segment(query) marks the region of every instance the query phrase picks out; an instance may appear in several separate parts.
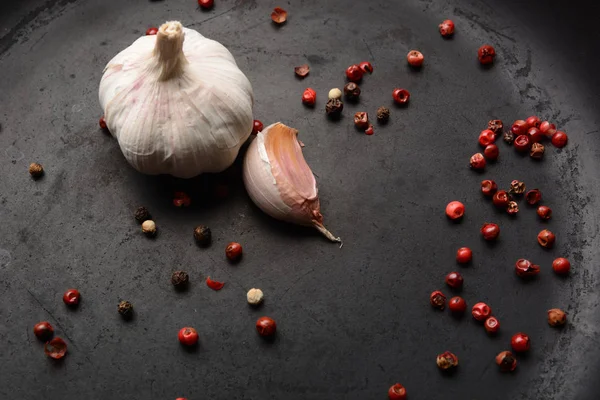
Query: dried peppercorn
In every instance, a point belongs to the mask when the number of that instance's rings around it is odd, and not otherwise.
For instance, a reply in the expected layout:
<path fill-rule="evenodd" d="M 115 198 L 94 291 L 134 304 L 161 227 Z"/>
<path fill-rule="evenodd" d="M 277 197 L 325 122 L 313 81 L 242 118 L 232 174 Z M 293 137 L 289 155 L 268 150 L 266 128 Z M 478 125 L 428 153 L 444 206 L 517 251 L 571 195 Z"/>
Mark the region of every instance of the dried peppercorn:
<path fill-rule="evenodd" d="M 256 324 L 256 328 L 259 335 L 263 337 L 269 337 L 275 335 L 277 327 L 275 320 L 267 316 L 263 316 L 257 320 Z"/>
<path fill-rule="evenodd" d="M 524 259 L 519 259 L 515 265 L 515 270 L 516 274 L 520 277 L 531 277 L 539 274 L 540 270 L 540 266 L 533 264 L 528 260 Z"/>
<path fill-rule="evenodd" d="M 309 74 L 310 68 L 308 64 L 303 64 L 303 65 L 295 67 L 294 70 L 295 73 L 297 77 L 303 78 L 307 76 Z"/>
<path fill-rule="evenodd" d="M 500 120 L 490 120 L 488 123 L 488 129 L 495 133 L 497 135 L 503 132 L 503 122 Z"/>
<path fill-rule="evenodd" d="M 530 150 L 530 157 L 531 157 L 538 160 L 542 158 L 544 154 L 545 150 L 545 146 L 543 144 L 539 143 L 533 143 L 533 144 Z"/>
<path fill-rule="evenodd" d="M 207 286 L 212 289 L 216 291 L 217 291 L 223 288 L 225 283 L 223 282 L 221 282 L 210 279 L 210 277 L 207 277 L 206 282 Z"/>
<path fill-rule="evenodd" d="M 62 359 L 66 355 L 67 351 L 67 344 L 61 337 L 57 337 L 45 343 L 44 348 L 44 353 L 49 357 L 56 359 Z"/>
<path fill-rule="evenodd" d="M 509 215 L 515 215 L 519 212 L 519 208 L 517 203 L 514 201 L 509 201 L 508 205 L 506 210 Z"/>
<path fill-rule="evenodd" d="M 207 246 L 211 243 L 212 239 L 212 235 L 211 230 L 207 226 L 199 225 L 194 230 L 194 237 L 197 244 L 201 246 Z"/>
<path fill-rule="evenodd" d="M 546 229 L 545 229 L 541 231 L 540 231 L 537 237 L 537 240 L 540 245 L 541 246 L 545 248 L 552 248 L 555 242 L 555 235 L 550 231 Z"/>
<path fill-rule="evenodd" d="M 377 118 L 378 122 L 383 123 L 387 123 L 389 119 L 390 114 L 390 110 L 386 107 L 382 106 L 378 108 L 377 113 Z"/>
<path fill-rule="evenodd" d="M 374 130 L 373 125 L 369 125 L 369 127 L 364 131 L 366 135 L 372 135 L 374 134 Z"/>
<path fill-rule="evenodd" d="M 435 291 L 431 293 L 430 298 L 430 304 L 435 308 L 442 310 L 445 308 L 446 300 L 446 296 L 440 291 Z"/>
<path fill-rule="evenodd" d="M 118 306 L 118 310 L 119 314 L 125 318 L 130 318 L 133 314 L 133 304 L 128 301 L 121 301 Z"/>
<path fill-rule="evenodd" d="M 561 326 L 565 324 L 567 320 L 567 316 L 565 312 L 560 309 L 556 308 L 548 310 L 548 321 L 549 325 L 554 326 Z"/>
<path fill-rule="evenodd" d="M 155 222 L 151 220 L 147 220 L 142 223 L 142 231 L 146 236 L 150 237 L 154 237 L 156 234 L 157 230 Z"/>
<path fill-rule="evenodd" d="M 509 193 L 519 194 L 523 194 L 525 192 L 526 188 L 525 183 L 521 181 L 516 180 L 512 180 L 514 181 L 511 181 Z"/>
<path fill-rule="evenodd" d="M 361 89 L 360 88 L 357 84 L 353 82 L 348 82 L 344 87 L 344 93 L 347 99 L 351 101 L 357 101 L 361 93 Z"/>
<path fill-rule="evenodd" d="M 514 141 L 515 137 L 515 136 L 512 132 L 508 131 L 504 133 L 503 138 L 503 139 L 508 145 L 512 145 Z"/>
<path fill-rule="evenodd" d="M 31 163 L 29 167 L 29 172 L 31 176 L 35 179 L 37 179 L 44 175 L 44 170 L 42 165 L 38 163 Z"/>
<path fill-rule="evenodd" d="M 517 361 L 514 355 L 509 351 L 503 351 L 496 356 L 496 362 L 502 372 L 509 372 L 515 369 L 517 365 Z"/>
<path fill-rule="evenodd" d="M 287 20 L 287 11 L 279 7 L 275 7 L 271 14 L 271 18 L 274 23 L 278 25 L 285 23 Z"/>
<path fill-rule="evenodd" d="M 50 323 L 46 321 L 41 321 L 43 322 L 40 322 L 35 325 L 33 330 L 36 337 L 41 340 L 46 341 L 50 339 L 53 335 L 54 333 L 54 329 Z"/>
<path fill-rule="evenodd" d="M 303 93 L 302 98 L 302 103 L 307 106 L 311 107 L 315 105 L 316 101 L 316 92 L 314 89 L 310 88 L 306 88 Z"/>
<path fill-rule="evenodd" d="M 146 207 L 141 206 L 136 210 L 134 215 L 137 222 L 142 223 L 145 221 L 149 220 L 152 218 L 150 213 Z"/>
<path fill-rule="evenodd" d="M 528 191 L 525 195 L 526 202 L 531 205 L 535 205 L 541 201 L 542 197 L 541 191 L 538 189 L 533 189 Z"/>
<path fill-rule="evenodd" d="M 178 288 L 182 288 L 188 285 L 189 281 L 189 274 L 184 271 L 174 271 L 171 277 L 171 282 L 174 286 Z"/>
<path fill-rule="evenodd" d="M 337 99 L 329 99 L 326 105 L 326 112 L 329 117 L 334 118 L 339 118 L 343 109 L 343 104 L 341 100 Z"/>
<path fill-rule="evenodd" d="M 547 206 L 539 206 L 537 210 L 537 213 L 539 217 L 543 220 L 547 220 L 551 218 L 552 212 L 551 208 Z"/>
<path fill-rule="evenodd" d="M 369 126 L 369 122 L 368 113 L 366 112 L 356 112 L 354 116 L 354 123 L 357 128 L 363 130 L 367 129 Z"/>
<path fill-rule="evenodd" d="M 448 351 L 438 355 L 436 359 L 436 362 L 439 368 L 443 370 L 446 370 L 450 368 L 455 367 L 458 365 L 458 359 L 456 355 Z"/>

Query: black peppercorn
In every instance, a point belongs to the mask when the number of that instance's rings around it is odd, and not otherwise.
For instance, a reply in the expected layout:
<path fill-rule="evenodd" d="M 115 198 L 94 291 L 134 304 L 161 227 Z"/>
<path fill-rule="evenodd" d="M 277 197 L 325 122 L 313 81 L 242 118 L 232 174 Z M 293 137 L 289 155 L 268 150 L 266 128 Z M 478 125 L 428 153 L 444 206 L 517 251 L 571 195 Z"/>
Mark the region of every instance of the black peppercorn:
<path fill-rule="evenodd" d="M 181 288 L 186 286 L 189 282 L 189 275 L 184 271 L 174 271 L 172 275 L 171 280 L 172 284 L 177 287 Z"/>
<path fill-rule="evenodd" d="M 207 246 L 211 243 L 212 237 L 211 230 L 207 227 L 202 225 L 198 225 L 194 230 L 194 237 L 197 243 L 198 244 L 202 246 Z"/>
<path fill-rule="evenodd" d="M 126 301 L 121 301 L 118 306 L 118 312 L 125 318 L 129 318 L 132 316 L 133 312 L 133 306 L 130 302 Z"/>
<path fill-rule="evenodd" d="M 513 133 L 509 131 L 508 131 L 504 133 L 503 138 L 503 139 L 507 144 L 512 145 L 514 141 L 515 137 Z"/>
<path fill-rule="evenodd" d="M 338 99 L 329 99 L 326 105 L 326 111 L 327 115 L 333 118 L 337 118 L 340 116 L 343 109 L 343 102 Z"/>
<path fill-rule="evenodd" d="M 143 223 L 144 221 L 149 220 L 151 219 L 151 215 L 147 208 L 142 206 L 135 211 L 135 218 L 139 223 Z"/>
<path fill-rule="evenodd" d="M 38 163 L 31 163 L 29 167 L 29 172 L 31 176 L 35 179 L 39 178 L 44 174 L 44 170 L 42 165 Z"/>
<path fill-rule="evenodd" d="M 383 123 L 387 123 L 389 119 L 390 114 L 390 110 L 387 108 L 383 106 L 382 106 L 378 108 L 377 113 L 377 118 L 378 122 Z"/>
<path fill-rule="evenodd" d="M 361 90 L 357 84 L 353 82 L 348 82 L 344 87 L 344 93 L 348 100 L 354 101 L 358 100 L 359 97 L 361 93 Z"/>

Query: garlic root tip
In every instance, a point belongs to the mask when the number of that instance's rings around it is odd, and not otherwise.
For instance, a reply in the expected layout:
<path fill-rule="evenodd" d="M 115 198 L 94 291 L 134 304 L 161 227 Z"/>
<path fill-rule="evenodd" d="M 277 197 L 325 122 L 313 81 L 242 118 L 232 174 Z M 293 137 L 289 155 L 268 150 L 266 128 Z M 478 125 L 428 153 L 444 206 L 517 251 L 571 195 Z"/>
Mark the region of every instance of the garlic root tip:
<path fill-rule="evenodd" d="M 325 228 L 325 226 L 317 221 L 313 220 L 313 224 L 316 229 L 320 232 L 328 239 L 333 242 L 336 242 L 341 243 L 340 247 L 340 249 L 343 245 L 342 241 L 340 237 L 336 237 L 329 231 Z"/>

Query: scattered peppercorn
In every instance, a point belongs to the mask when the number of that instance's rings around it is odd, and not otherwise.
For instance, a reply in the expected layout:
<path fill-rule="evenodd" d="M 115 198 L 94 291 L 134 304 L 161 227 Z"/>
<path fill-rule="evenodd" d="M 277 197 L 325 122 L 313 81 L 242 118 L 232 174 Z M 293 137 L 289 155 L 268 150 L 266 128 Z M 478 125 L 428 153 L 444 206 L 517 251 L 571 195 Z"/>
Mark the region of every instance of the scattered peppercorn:
<path fill-rule="evenodd" d="M 458 201 L 451 201 L 451 202 L 447 204 L 445 211 L 448 218 L 452 220 L 457 220 L 463 217 L 465 211 L 465 207 L 464 204 Z"/>
<path fill-rule="evenodd" d="M 516 274 L 520 277 L 525 277 L 525 278 L 534 276 L 540 273 L 540 266 L 533 264 L 528 260 L 524 259 L 520 259 L 515 263 L 515 268 Z"/>
<path fill-rule="evenodd" d="M 260 336 L 266 337 L 273 336 L 276 332 L 276 327 L 277 329 L 276 323 L 273 319 L 269 317 L 263 316 L 257 320 L 256 325 L 256 329 Z"/>
<path fill-rule="evenodd" d="M 495 142 L 495 134 L 492 130 L 488 129 L 484 129 L 486 130 L 481 131 L 478 139 L 479 144 L 483 147 L 485 147 Z"/>
<path fill-rule="evenodd" d="M 484 239 L 489 241 L 497 239 L 500 233 L 500 229 L 498 225 L 494 223 L 486 223 L 482 226 L 481 231 L 482 235 Z"/>
<path fill-rule="evenodd" d="M 187 207 L 191 205 L 191 198 L 187 193 L 180 191 L 178 191 L 174 193 L 174 197 L 172 201 L 174 206 L 179 207 Z"/>
<path fill-rule="evenodd" d="M 43 176 L 44 172 L 43 166 L 41 164 L 37 163 L 31 163 L 29 167 L 29 172 L 31 176 L 35 179 L 37 179 Z"/>
<path fill-rule="evenodd" d="M 491 316 L 486 319 L 484 323 L 484 327 L 487 332 L 491 334 L 493 334 L 497 333 L 500 327 L 500 324 L 497 318 L 493 316 Z"/>
<path fill-rule="evenodd" d="M 198 0 L 198 3 L 201 8 L 207 10 L 211 9 L 214 5 L 214 0 Z"/>
<path fill-rule="evenodd" d="M 80 293 L 77 289 L 68 289 L 63 295 L 63 302 L 67 305 L 71 307 L 74 307 L 78 305 L 80 301 L 81 296 Z"/>
<path fill-rule="evenodd" d="M 524 135 L 518 135 L 514 141 L 514 146 L 516 150 L 523 153 L 529 150 L 531 143 L 530 139 L 528 136 Z"/>
<path fill-rule="evenodd" d="M 503 122 L 500 120 L 490 120 L 488 123 L 488 129 L 495 133 L 493 134 L 499 135 L 503 130 Z"/>
<path fill-rule="evenodd" d="M 363 130 L 367 129 L 369 126 L 369 122 L 368 113 L 366 112 L 356 112 L 354 116 L 354 123 L 357 128 Z"/>
<path fill-rule="evenodd" d="M 178 339 L 180 343 L 186 346 L 191 346 L 195 345 L 198 341 L 199 337 L 197 330 L 191 327 L 183 327 L 178 333 Z"/>
<path fill-rule="evenodd" d="M 395 90 L 394 88 L 392 95 L 393 95 L 393 99 L 397 104 L 402 105 L 406 105 L 408 102 L 410 98 L 410 93 L 408 90 L 400 88 L 396 88 Z"/>
<path fill-rule="evenodd" d="M 357 84 L 353 82 L 348 82 L 344 87 L 344 93 L 347 99 L 351 101 L 357 101 L 361 93 L 361 89 L 360 88 Z"/>
<path fill-rule="evenodd" d="M 446 296 L 440 291 L 435 291 L 431 293 L 430 298 L 430 304 L 435 308 L 442 310 L 445 308 L 446 300 Z"/>
<path fill-rule="evenodd" d="M 494 194 L 492 199 L 493 203 L 497 208 L 501 209 L 505 209 L 508 205 L 511 200 L 508 194 L 505 190 L 499 190 Z"/>
<path fill-rule="evenodd" d="M 561 326 L 565 324 L 567 319 L 566 313 L 560 309 L 556 308 L 548 310 L 548 321 L 549 325 L 554 326 Z"/>
<path fill-rule="evenodd" d="M 481 153 L 477 153 L 470 157 L 470 167 L 475 170 L 482 170 L 484 169 L 486 165 L 486 161 L 483 154 Z"/>
<path fill-rule="evenodd" d="M 556 130 L 556 126 L 548 121 L 543 121 L 540 125 L 539 129 L 542 133 L 548 137 L 552 137 L 557 131 Z"/>
<path fill-rule="evenodd" d="M 456 259 L 458 263 L 462 264 L 466 264 L 472 261 L 472 252 L 470 248 L 466 247 L 462 247 L 457 250 Z"/>
<path fill-rule="evenodd" d="M 255 120 L 257 119 L 253 120 L 253 128 L 251 133 L 252 135 L 256 135 L 263 130 L 263 123 L 259 120 Z"/>
<path fill-rule="evenodd" d="M 517 361 L 514 355 L 509 351 L 503 351 L 496 356 L 496 362 L 502 372 L 507 372 L 514 371 L 517 365 Z"/>
<path fill-rule="evenodd" d="M 539 142 L 543 137 L 544 136 L 538 128 L 533 127 L 528 129 L 527 134 L 529 136 L 531 143 L 535 144 Z"/>
<path fill-rule="evenodd" d="M 45 343 L 44 348 L 44 353 L 49 357 L 55 359 L 62 359 L 66 355 L 67 349 L 67 344 L 61 337 L 57 337 Z"/>
<path fill-rule="evenodd" d="M 133 313 L 133 304 L 128 301 L 121 301 L 118 305 L 118 311 L 121 316 L 125 318 L 131 318 L 131 317 Z"/>
<path fill-rule="evenodd" d="M 329 99 L 326 105 L 326 112 L 329 117 L 334 118 L 339 118 L 343 109 L 343 104 L 341 100 L 339 99 Z"/>
<path fill-rule="evenodd" d="M 514 181 L 511 181 L 509 193 L 519 194 L 523 194 L 526 190 L 526 187 L 524 182 L 516 180 L 512 180 Z"/>
<path fill-rule="evenodd" d="M 561 257 L 559 257 L 554 260 L 552 264 L 552 267 L 555 273 L 563 275 L 568 274 L 570 270 L 571 266 L 571 265 L 568 259 Z"/>
<path fill-rule="evenodd" d="M 438 367 L 443 370 L 446 370 L 450 368 L 455 367 L 458 365 L 458 360 L 457 356 L 452 353 L 448 351 L 445 352 L 437 356 L 436 361 Z"/>
<path fill-rule="evenodd" d="M 547 206 L 539 206 L 537 210 L 537 213 L 540 218 L 544 220 L 547 220 L 551 218 L 552 212 L 551 208 Z"/>
<path fill-rule="evenodd" d="M 365 73 L 373 74 L 373 67 L 371 63 L 366 61 L 364 61 L 359 64 L 359 68 Z"/>
<path fill-rule="evenodd" d="M 492 63 L 496 54 L 495 50 L 492 46 L 488 45 L 482 45 L 478 50 L 478 58 L 480 63 L 484 65 L 487 65 Z"/>
<path fill-rule="evenodd" d="M 397 383 L 395 384 L 389 388 L 388 393 L 388 399 L 391 400 L 406 400 L 407 398 L 407 393 L 405 388 L 401 384 Z"/>
<path fill-rule="evenodd" d="M 350 81 L 355 82 L 359 82 L 362 78 L 364 73 L 362 69 L 357 65 L 356 64 L 349 66 L 346 70 L 346 76 Z"/>
<path fill-rule="evenodd" d="M 182 288 L 188 285 L 189 281 L 189 274 L 184 271 L 174 271 L 171 277 L 171 282 L 175 287 Z"/>
<path fill-rule="evenodd" d="M 369 125 L 369 127 L 365 130 L 365 134 L 368 135 L 372 135 L 374 134 L 374 130 L 373 125 Z"/>
<path fill-rule="evenodd" d="M 551 140 L 551 142 L 555 147 L 560 148 L 565 147 L 568 141 L 568 137 L 566 133 L 562 131 L 557 131 L 552 135 Z"/>
<path fill-rule="evenodd" d="M 491 309 L 486 303 L 480 302 L 475 304 L 472 308 L 472 315 L 476 321 L 484 321 L 489 317 L 491 316 Z"/>
<path fill-rule="evenodd" d="M 555 240 L 555 235 L 550 231 L 546 229 L 540 231 L 537 237 L 538 242 L 541 246 L 545 248 L 549 248 L 553 247 Z"/>
<path fill-rule="evenodd" d="M 52 326 L 49 322 L 45 321 L 36 324 L 33 329 L 34 335 L 39 339 L 43 341 L 46 341 L 50 339 L 54 333 L 54 330 Z"/>
<path fill-rule="evenodd" d="M 146 207 L 141 206 L 136 210 L 134 215 L 137 222 L 142 223 L 145 221 L 149 220 L 152 218 L 150 213 Z"/>
<path fill-rule="evenodd" d="M 148 36 L 153 35 L 157 35 L 158 31 L 158 28 L 154 27 L 151 27 L 147 29 L 146 34 Z"/>
<path fill-rule="evenodd" d="M 99 126 L 100 126 L 102 130 L 107 130 L 107 124 L 104 116 L 101 116 L 99 120 Z"/>
<path fill-rule="evenodd" d="M 499 156 L 499 149 L 496 144 L 490 144 L 485 147 L 484 151 L 484 155 L 486 159 L 493 161 L 497 160 Z"/>
<path fill-rule="evenodd" d="M 155 222 L 151 220 L 147 220 L 142 223 L 142 231 L 145 235 L 149 237 L 153 237 L 156 235 L 157 229 Z"/>
<path fill-rule="evenodd" d="M 539 117 L 535 116 L 529 116 L 525 121 L 529 129 L 530 128 L 535 127 L 535 128 L 539 128 L 541 121 Z"/>
<path fill-rule="evenodd" d="M 303 78 L 307 76 L 309 74 L 310 68 L 308 64 L 303 64 L 303 65 L 295 67 L 294 70 L 295 73 L 298 77 Z"/>
<path fill-rule="evenodd" d="M 328 99 L 341 99 L 342 95 L 342 91 L 338 88 L 333 88 L 329 91 L 328 95 Z"/>
<path fill-rule="evenodd" d="M 411 50 L 407 55 L 407 60 L 410 66 L 415 67 L 421 67 L 424 61 L 424 57 L 422 53 L 416 50 Z"/>
<path fill-rule="evenodd" d="M 509 215 L 515 215 L 519 212 L 519 208 L 517 203 L 514 201 L 509 201 L 508 205 L 506 210 Z"/>
<path fill-rule="evenodd" d="M 484 195 L 492 198 L 497 191 L 498 187 L 495 181 L 491 180 L 485 180 L 481 182 L 481 190 Z"/>
<path fill-rule="evenodd" d="M 503 134 L 503 139 L 508 145 L 512 145 L 514 141 L 515 137 L 513 133 L 509 131 L 508 131 Z"/>
<path fill-rule="evenodd" d="M 316 92 L 314 89 L 310 88 L 306 88 L 303 93 L 302 98 L 302 103 L 306 105 L 311 107 L 315 105 L 316 101 Z"/>
<path fill-rule="evenodd" d="M 389 121 L 390 111 L 387 107 L 382 106 L 378 108 L 377 113 L 377 120 L 378 122 L 383 124 L 388 122 Z"/>
<path fill-rule="evenodd" d="M 541 201 L 542 197 L 541 191 L 538 189 L 533 189 L 526 192 L 525 196 L 526 202 L 531 205 L 535 205 Z"/>
<path fill-rule="evenodd" d="M 531 157 L 537 160 L 542 159 L 545 151 L 545 147 L 543 144 L 539 143 L 533 143 L 533 144 L 530 151 L 530 157 Z"/>
<path fill-rule="evenodd" d="M 530 346 L 530 339 L 528 335 L 524 333 L 520 332 L 512 336 L 511 341 L 511 345 L 514 351 L 517 352 L 524 352 L 529 350 Z"/>
<path fill-rule="evenodd" d="M 456 272 L 451 272 L 446 276 L 445 280 L 446 284 L 452 288 L 457 289 L 461 288 L 463 284 L 464 280 L 460 273 Z"/>
<path fill-rule="evenodd" d="M 285 23 L 287 19 L 287 12 L 283 9 L 279 7 L 275 7 L 271 14 L 271 18 L 274 23 L 278 25 Z"/>
<path fill-rule="evenodd" d="M 455 26 L 452 20 L 445 20 L 438 26 L 440 34 L 445 38 L 452 36 L 454 32 Z"/>
<path fill-rule="evenodd" d="M 465 300 L 461 297 L 460 296 L 456 296 L 456 297 L 451 298 L 449 302 L 448 303 L 448 307 L 452 313 L 464 313 L 466 309 L 467 305 Z"/>
<path fill-rule="evenodd" d="M 231 261 L 237 261 L 241 258 L 242 254 L 242 245 L 236 242 L 232 242 L 227 245 L 226 250 L 226 257 Z"/>
<path fill-rule="evenodd" d="M 247 301 L 250 305 L 254 305 L 255 306 L 261 304 L 263 300 L 264 295 L 262 289 L 252 288 L 247 293 Z"/>
<path fill-rule="evenodd" d="M 202 225 L 198 225 L 194 230 L 194 237 L 197 244 L 203 246 L 207 246 L 211 243 L 212 239 L 212 235 L 211 231 L 209 227 Z"/>

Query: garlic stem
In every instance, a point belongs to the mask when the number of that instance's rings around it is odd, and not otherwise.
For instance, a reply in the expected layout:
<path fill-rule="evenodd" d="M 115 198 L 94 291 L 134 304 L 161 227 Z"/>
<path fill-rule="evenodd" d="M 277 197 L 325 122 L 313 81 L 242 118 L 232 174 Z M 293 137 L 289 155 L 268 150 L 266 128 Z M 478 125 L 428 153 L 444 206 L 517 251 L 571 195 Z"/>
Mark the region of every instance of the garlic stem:
<path fill-rule="evenodd" d="M 342 243 L 341 238 L 339 237 L 335 237 L 331 232 L 326 229 L 324 225 L 319 222 L 315 220 L 312 220 L 313 224 L 315 228 L 331 241 L 335 242 Z"/>
<path fill-rule="evenodd" d="M 154 51 L 153 53 L 158 60 L 159 67 L 161 70 L 159 80 L 164 81 L 180 76 L 183 72 L 183 68 L 187 61 L 182 51 L 184 39 L 184 34 L 181 23 L 177 21 L 170 21 L 161 25 L 158 31 Z"/>

